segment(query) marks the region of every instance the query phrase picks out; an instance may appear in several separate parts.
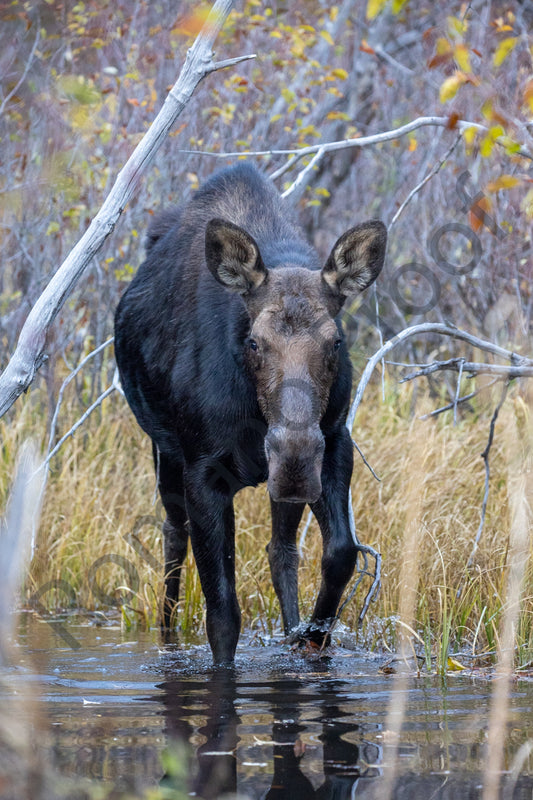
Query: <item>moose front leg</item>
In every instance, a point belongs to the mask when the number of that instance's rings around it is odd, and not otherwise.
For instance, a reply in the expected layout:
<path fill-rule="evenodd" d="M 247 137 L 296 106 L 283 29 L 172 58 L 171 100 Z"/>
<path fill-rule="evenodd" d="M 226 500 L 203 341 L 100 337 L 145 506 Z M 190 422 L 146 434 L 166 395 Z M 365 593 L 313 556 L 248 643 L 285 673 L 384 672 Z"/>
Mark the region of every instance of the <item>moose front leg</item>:
<path fill-rule="evenodd" d="M 298 597 L 298 553 L 296 543 L 296 535 L 305 504 L 276 502 L 271 499 L 272 537 L 267 547 L 269 561 L 273 584 L 280 604 L 285 634 L 288 635 L 290 631 L 298 626 L 299 622 Z"/>
<path fill-rule="evenodd" d="M 190 522 L 190 535 L 192 547 L 206 603 L 206 626 L 208 639 L 216 666 L 233 662 L 240 631 L 241 616 L 235 589 L 235 547 L 234 542 L 235 530 L 232 492 L 226 491 L 219 485 L 211 486 L 212 479 L 207 470 L 193 470 L 186 468 L 186 495 L 187 509 Z"/>
<path fill-rule="evenodd" d="M 353 465 L 352 441 L 347 429 L 343 426 L 335 436 L 327 437 L 322 470 L 322 494 L 318 501 L 310 506 L 319 524 L 323 539 L 322 572 L 321 586 L 309 628 L 309 637 L 322 643 L 324 636 L 324 629 L 334 618 L 344 590 L 354 571 L 358 551 L 350 530 L 349 517 L 349 488 Z"/>

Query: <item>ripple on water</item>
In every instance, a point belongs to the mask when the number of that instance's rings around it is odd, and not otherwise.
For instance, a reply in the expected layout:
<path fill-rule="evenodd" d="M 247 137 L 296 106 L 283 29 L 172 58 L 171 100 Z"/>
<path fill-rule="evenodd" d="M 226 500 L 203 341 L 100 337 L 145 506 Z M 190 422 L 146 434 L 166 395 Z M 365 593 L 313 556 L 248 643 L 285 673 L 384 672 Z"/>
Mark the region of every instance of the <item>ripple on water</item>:
<path fill-rule="evenodd" d="M 399 738 L 387 727 L 390 704 L 400 692 L 394 675 L 379 674 L 381 659 L 343 648 L 334 649 L 325 660 L 295 654 L 277 638 L 261 642 L 243 635 L 233 669 L 214 670 L 207 644 L 161 646 L 156 632 L 123 635 L 119 629 L 73 624 L 67 627 L 80 646 L 73 651 L 53 628 L 30 618 L 25 620 L 16 646 L 14 666 L 4 675 L 0 700 L 12 703 L 25 695 L 33 700 L 16 706 L 19 718 L 31 723 L 37 709 L 47 721 L 47 741 L 56 769 L 66 776 L 117 782 L 120 789 L 133 792 L 172 778 L 164 775 L 161 757 L 164 750 L 175 748 L 187 762 L 188 790 L 205 799 L 237 791 L 251 798 L 307 800 L 314 798 L 379 798 L 384 772 L 396 747 L 402 776 L 395 789 L 395 798 L 481 797 L 491 684 L 463 674 L 445 681 L 435 676 L 403 677 L 407 687 L 405 716 Z M 514 685 L 510 698 L 511 714 L 505 753 L 507 770 L 521 745 L 533 736 L 533 686 L 527 682 Z M 533 784 L 526 761 L 517 786 L 531 796 Z"/>

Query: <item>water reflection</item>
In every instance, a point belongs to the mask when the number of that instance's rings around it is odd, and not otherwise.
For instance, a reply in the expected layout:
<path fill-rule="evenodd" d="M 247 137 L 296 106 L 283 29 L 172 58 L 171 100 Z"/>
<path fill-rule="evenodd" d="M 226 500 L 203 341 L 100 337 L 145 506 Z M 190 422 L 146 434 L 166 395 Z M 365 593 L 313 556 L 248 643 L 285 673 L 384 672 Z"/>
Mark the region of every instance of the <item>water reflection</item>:
<path fill-rule="evenodd" d="M 190 791 L 205 800 L 236 792 L 250 782 L 243 777 L 238 781 L 237 752 L 244 767 L 255 767 L 262 775 L 262 782 L 270 774 L 265 800 L 313 800 L 347 800 L 353 796 L 354 786 L 362 779 L 368 780 L 379 775 L 380 748 L 374 743 L 364 740 L 362 726 L 354 719 L 353 710 L 343 709 L 338 699 L 347 695 L 345 682 L 326 680 L 324 687 L 314 679 L 315 688 L 311 693 L 300 679 L 281 677 L 279 673 L 271 673 L 258 682 L 239 681 L 235 670 L 222 670 L 205 676 L 200 680 L 172 675 L 157 687 L 162 693 L 152 698 L 164 706 L 165 732 L 171 741 L 194 743 L 200 735 L 204 741 L 189 752 Z M 192 724 L 199 715 L 203 718 L 202 723 Z M 256 786 L 252 796 L 258 796 Z M 309 768 L 314 780 L 307 774 Z M 330 677 L 325 669 L 324 678 Z"/>
<path fill-rule="evenodd" d="M 205 676 L 200 680 L 172 678 L 156 686 L 162 693 L 152 697 L 157 702 L 163 704 L 165 721 L 164 731 L 171 742 L 193 743 L 201 734 L 205 741 L 189 754 L 190 789 L 197 796 L 209 800 L 237 790 L 237 767 L 236 750 L 238 741 L 237 730 L 239 719 L 236 709 L 237 685 L 233 671 L 226 670 L 222 672 L 215 672 L 210 676 Z M 205 715 L 205 724 L 196 726 L 192 722 Z M 167 782 L 168 776 L 163 776 L 162 784 Z"/>
<path fill-rule="evenodd" d="M 396 690 L 394 676 L 378 674 L 379 661 L 338 649 L 328 661 L 311 661 L 286 651 L 276 641 L 264 647 L 244 643 L 239 647 L 235 670 L 213 671 L 207 645 L 160 649 L 157 633 L 129 634 L 118 629 L 69 625 L 82 646 L 73 652 L 50 626 L 33 621 L 19 632 L 18 661 L 8 675 L 10 685 L 0 689 L 0 707 L 34 687 L 35 701 L 17 706 L 19 720 L 31 727 L 40 716 L 48 725 L 46 753 L 55 770 L 75 782 L 84 777 L 112 784 L 129 797 L 139 797 L 149 788 L 163 784 L 208 800 L 226 796 L 262 800 L 326 800 L 382 800 L 383 776 L 391 762 L 391 740 L 385 724 L 390 701 Z M 436 675 L 409 679 L 406 714 L 398 745 L 400 772 L 393 791 L 394 800 L 482 798 L 491 682 L 459 674 L 444 684 Z M 522 680 L 511 687 L 509 729 L 501 731 L 505 739 L 505 799 L 533 797 L 533 763 L 522 761 L 512 777 L 513 765 L 524 744 L 533 739 L 533 684 Z M 165 751 L 176 746 L 182 774 L 165 773 Z M 2 781 L 2 754 L 0 746 L 0 789 Z"/>

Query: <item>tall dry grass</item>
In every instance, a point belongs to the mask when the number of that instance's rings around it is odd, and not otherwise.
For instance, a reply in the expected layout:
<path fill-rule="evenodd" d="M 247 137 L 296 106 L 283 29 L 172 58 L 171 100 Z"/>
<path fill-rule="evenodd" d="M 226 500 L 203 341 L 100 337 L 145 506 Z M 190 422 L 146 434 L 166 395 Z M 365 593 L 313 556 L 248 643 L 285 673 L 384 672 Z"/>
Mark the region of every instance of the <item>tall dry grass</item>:
<path fill-rule="evenodd" d="M 504 430 L 523 428 L 531 413 L 516 386 L 501 410 L 490 455 L 491 479 L 485 526 L 471 571 L 466 568 L 479 522 L 485 475 L 481 453 L 486 445 L 491 414 L 500 391 L 462 412 L 454 428 L 450 414 L 423 421 L 418 417 L 440 403 L 419 392 L 413 409 L 413 388 L 387 383 L 384 403 L 377 388 L 369 390 L 356 419 L 355 438 L 382 481 L 378 483 L 356 454 L 352 485 L 354 512 L 360 539 L 376 547 L 383 555 L 383 587 L 359 634 L 361 645 L 372 648 L 395 647 L 402 627 L 397 621 L 405 578 L 406 530 L 413 522 L 413 502 L 417 504 L 416 562 L 407 574 L 412 583 L 414 642 L 432 668 L 445 669 L 449 652 L 461 652 L 464 658 L 495 652 L 499 641 L 499 624 L 506 601 L 507 564 L 511 529 Z M 67 443 L 52 462 L 34 558 L 25 590 L 27 599 L 39 592 L 39 600 L 49 609 L 71 605 L 108 613 L 111 605 L 122 610 L 124 624 L 156 624 L 162 595 L 161 507 L 154 499 L 155 481 L 149 441 L 136 424 L 124 400 L 115 393 Z M 270 579 L 265 547 L 269 537 L 269 510 L 265 487 L 244 491 L 236 498 L 237 536 L 237 583 L 244 625 L 262 635 L 280 629 L 280 613 Z M 6 497 L 18 448 L 29 433 L 44 429 L 39 392 L 34 390 L 7 419 L 1 420 L 0 497 Z M 310 614 L 319 585 L 321 541 L 314 522 L 306 538 L 300 572 L 300 595 L 302 616 Z M 186 632 L 203 629 L 203 601 L 196 569 L 189 553 L 183 582 L 180 625 Z M 528 563 L 515 644 L 519 663 L 525 663 L 533 658 L 531 567 Z M 80 415 L 78 400 L 65 404 L 60 418 L 63 434 Z M 343 623 L 355 629 L 361 595 L 343 613 Z"/>

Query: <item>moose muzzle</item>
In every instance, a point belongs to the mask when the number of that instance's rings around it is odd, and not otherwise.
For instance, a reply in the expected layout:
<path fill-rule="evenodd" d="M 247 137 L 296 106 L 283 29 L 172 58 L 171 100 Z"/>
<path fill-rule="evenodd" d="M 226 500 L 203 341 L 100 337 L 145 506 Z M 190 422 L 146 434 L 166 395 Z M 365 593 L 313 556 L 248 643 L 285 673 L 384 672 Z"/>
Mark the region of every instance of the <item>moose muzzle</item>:
<path fill-rule="evenodd" d="M 319 425 L 314 425 L 308 428 L 296 430 L 283 426 L 270 427 L 265 438 L 265 449 L 268 465 L 268 490 L 273 500 L 277 502 L 310 503 L 316 502 L 322 493 L 321 474 L 325 442 Z"/>

